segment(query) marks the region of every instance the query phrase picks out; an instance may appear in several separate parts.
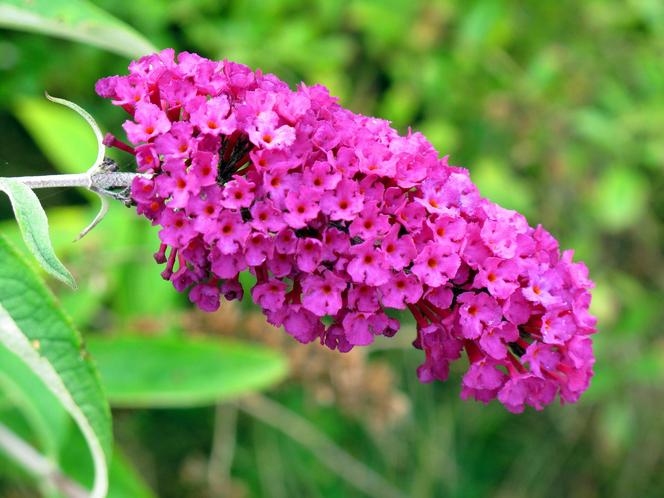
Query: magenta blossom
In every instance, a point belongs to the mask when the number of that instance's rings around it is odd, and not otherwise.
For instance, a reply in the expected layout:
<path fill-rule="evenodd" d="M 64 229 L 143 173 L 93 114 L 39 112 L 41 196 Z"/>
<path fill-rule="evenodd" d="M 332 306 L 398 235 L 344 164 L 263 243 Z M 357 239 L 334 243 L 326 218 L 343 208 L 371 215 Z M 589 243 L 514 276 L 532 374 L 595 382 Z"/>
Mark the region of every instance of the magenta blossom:
<path fill-rule="evenodd" d="M 222 299 L 242 299 L 239 273 L 250 271 L 257 281 L 250 294 L 271 322 L 302 343 L 314 341 L 343 352 L 395 334 L 401 324 L 385 311 L 408 309 L 418 325 L 414 345 L 425 357 L 416 374 L 422 382 L 448 379 L 450 363 L 466 355 L 470 366 L 462 381 L 462 397 L 487 402 L 496 398 L 512 412 L 522 412 L 527 404 L 539 410 L 558 395 L 563 403 L 575 402 L 589 385 L 594 361 L 590 336 L 595 332 L 595 318 L 588 312 L 593 284 L 583 263 L 573 263 L 571 250 L 560 254 L 557 241 L 541 227 L 531 228 L 521 214 L 501 207 L 480 196 L 466 169 L 450 165 L 420 133 L 410 131 L 403 137 L 384 120 L 355 114 L 339 105 L 323 86 L 300 84 L 294 91 L 276 77 L 229 61 L 212 61 L 193 54 L 166 50 L 131 63 L 129 76 L 114 76 L 98 81 L 97 92 L 129 112 L 124 128 L 133 148 L 110 136 L 104 142 L 135 154 L 139 176 L 130 188 L 138 212 L 160 228 L 161 245 L 155 259 L 166 267 L 162 274 L 204 311 L 216 311 Z"/>

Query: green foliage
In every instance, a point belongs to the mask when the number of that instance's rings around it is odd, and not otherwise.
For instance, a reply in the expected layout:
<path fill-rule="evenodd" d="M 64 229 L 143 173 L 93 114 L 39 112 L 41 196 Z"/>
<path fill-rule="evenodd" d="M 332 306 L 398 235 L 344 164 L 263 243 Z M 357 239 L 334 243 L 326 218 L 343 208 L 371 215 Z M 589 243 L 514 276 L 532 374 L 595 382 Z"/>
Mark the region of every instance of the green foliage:
<path fill-rule="evenodd" d="M 154 51 L 154 47 L 143 37 L 128 26 L 89 2 L 81 0 L 5 0 L 0 3 L 0 26 L 15 29 L 33 31 L 37 33 L 67 38 L 97 46 L 122 55 L 136 57 Z"/>
<path fill-rule="evenodd" d="M 28 265 L 4 239 L 0 237 L 0 279 L 3 283 L 0 293 L 0 339 L 6 348 L 18 356 L 33 370 L 55 395 L 76 422 L 85 438 L 95 466 L 95 480 L 93 496 L 103 497 L 107 488 L 107 468 L 111 450 L 111 427 L 109 408 L 101 389 L 95 369 L 82 345 L 80 337 L 55 303 L 53 298 Z"/>
<path fill-rule="evenodd" d="M 4 345 L 0 343 L 0 384 L 9 401 L 9 406 L 17 408 L 29 426 L 40 450 L 49 457 L 56 458 L 65 439 L 69 426 L 68 414 L 55 395 L 31 369 L 26 363 Z M 5 419 L 0 417 L 5 423 Z"/>
<path fill-rule="evenodd" d="M 80 482 L 90 481 L 90 466 L 85 464 L 85 460 L 89 459 L 85 440 L 80 432 L 71 422 L 67 412 L 58 399 L 33 371 L 30 367 L 0 343 L 0 390 L 7 395 L 6 403 L 0 407 L 0 423 L 10 427 L 22 438 L 32 443 L 70 476 Z M 152 498 L 153 494 L 135 473 L 126 459 L 116 448 L 109 468 L 109 498 Z M 67 453 L 71 453 L 72 446 L 77 448 L 77 457 L 74 462 L 67 462 Z"/>
<path fill-rule="evenodd" d="M 252 345 L 226 341 L 180 339 L 173 337 L 156 338 L 121 335 L 117 337 L 88 340 L 88 346 L 97 363 L 109 401 L 115 407 L 133 408 L 205 406 L 253 392 L 271 385 L 283 378 L 287 370 L 285 359 L 275 352 Z"/>

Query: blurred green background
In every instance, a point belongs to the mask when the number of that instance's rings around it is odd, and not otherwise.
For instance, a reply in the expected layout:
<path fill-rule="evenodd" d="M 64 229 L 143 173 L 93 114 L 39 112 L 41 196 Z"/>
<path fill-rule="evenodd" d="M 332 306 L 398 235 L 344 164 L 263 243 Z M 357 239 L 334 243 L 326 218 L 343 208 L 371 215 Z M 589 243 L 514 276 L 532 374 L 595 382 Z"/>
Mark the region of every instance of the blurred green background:
<path fill-rule="evenodd" d="M 159 497 L 353 497 L 376 496 L 449 497 L 664 497 L 664 3 L 658 0 L 462 1 L 386 0 L 382 1 L 290 0 L 221 1 L 209 0 L 98 0 L 94 3 L 130 25 L 157 46 L 194 51 L 211 58 L 229 58 L 276 74 L 290 83 L 324 83 L 351 110 L 388 119 L 400 130 L 419 129 L 454 164 L 468 167 L 483 196 L 524 213 L 532 225 L 541 223 L 588 265 L 596 285 L 592 307 L 599 320 L 596 374 L 591 387 L 578 404 L 514 416 L 495 403 L 488 406 L 459 400 L 462 365 L 457 366 L 446 384 L 419 385 L 414 374 L 421 355 L 408 346 L 414 331 L 407 326 L 398 338 L 346 356 L 296 344 L 265 325 L 248 302 L 206 317 L 192 311 L 187 301 L 161 280 L 150 256 L 158 246 L 154 229 L 121 206 L 113 206 L 110 217 L 80 244 L 69 242 L 94 214 L 97 200 L 77 191 L 39 192 L 50 218 L 56 248 L 82 285 L 78 292 L 52 285 L 85 337 L 133 331 L 146 335 L 233 336 L 266 345 L 289 357 L 290 376 L 261 395 L 206 408 L 114 409 L 116 444 L 137 476 Z M 43 91 L 74 101 L 89 111 L 104 129 L 120 133 L 124 114 L 93 94 L 99 77 L 125 72 L 129 59 L 85 44 L 0 29 L 0 176 L 82 171 L 95 157 L 91 135 L 73 114 L 44 100 Z M 39 497 L 31 481 L 0 465 L 0 497 Z M 10 219 L 9 203 L 0 200 L 0 217 Z M 126 169 L 131 167 L 130 157 L 115 156 Z M 12 235 L 12 224 L 6 221 L 0 230 Z"/>

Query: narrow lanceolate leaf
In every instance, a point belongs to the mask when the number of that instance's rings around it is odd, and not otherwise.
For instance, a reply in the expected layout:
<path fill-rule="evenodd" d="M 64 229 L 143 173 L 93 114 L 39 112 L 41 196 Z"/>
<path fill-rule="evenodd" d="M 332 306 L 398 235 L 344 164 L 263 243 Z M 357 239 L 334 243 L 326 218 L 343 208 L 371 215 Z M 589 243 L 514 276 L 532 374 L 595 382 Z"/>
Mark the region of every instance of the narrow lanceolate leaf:
<path fill-rule="evenodd" d="M 90 44 L 124 56 L 137 57 L 156 51 L 155 47 L 141 35 L 129 26 L 86 0 L 0 0 L 0 26 L 64 38 Z"/>
<path fill-rule="evenodd" d="M 0 388 L 11 402 L 12 406 L 18 409 L 30 426 L 32 434 L 38 442 L 38 448 L 46 456 L 50 458 L 56 457 L 69 429 L 69 417 L 55 396 L 27 365 L 0 341 Z M 0 414 L 0 424 L 3 418 Z"/>
<path fill-rule="evenodd" d="M 30 367 L 55 395 L 77 424 L 85 438 L 91 455 L 95 470 L 94 484 L 90 496 L 94 498 L 104 498 L 108 487 L 108 463 L 111 450 L 111 424 L 110 411 L 95 369 L 83 347 L 79 334 L 74 330 L 70 321 L 66 318 L 45 286 L 27 263 L 4 238 L 0 235 L 0 342 Z"/>
<path fill-rule="evenodd" d="M 64 489 L 67 483 L 59 482 L 64 478 L 76 482 L 89 482 L 89 467 L 80 461 L 80 455 L 85 454 L 87 444 L 79 431 L 72 431 L 69 416 L 58 399 L 27 365 L 0 342 L 0 427 L 5 426 L 5 430 L 12 430 L 17 437 L 35 446 L 33 450 L 41 452 L 36 461 L 48 461 L 47 475 L 37 475 L 57 489 Z M 115 446 L 109 472 L 109 488 L 107 498 L 156 498 L 127 458 Z M 28 424 L 22 432 L 22 424 L 13 423 L 19 413 Z M 0 468 L 0 478 L 4 475 L 4 469 Z"/>
<path fill-rule="evenodd" d="M 24 240 L 27 246 L 43 268 L 48 272 L 71 287 L 76 289 L 76 282 L 71 274 L 55 255 L 49 236 L 47 217 L 37 197 L 32 190 L 19 182 L 8 178 L 0 178 L 0 191 L 4 191 L 9 197 Z"/>
<path fill-rule="evenodd" d="M 89 348 L 98 365 L 103 384 L 111 404 L 118 407 L 181 407 L 202 406 L 252 393 L 270 386 L 282 379 L 287 371 L 287 361 L 281 354 L 263 347 L 246 343 L 205 339 L 156 338 L 129 336 L 121 336 L 113 338 L 90 338 Z"/>

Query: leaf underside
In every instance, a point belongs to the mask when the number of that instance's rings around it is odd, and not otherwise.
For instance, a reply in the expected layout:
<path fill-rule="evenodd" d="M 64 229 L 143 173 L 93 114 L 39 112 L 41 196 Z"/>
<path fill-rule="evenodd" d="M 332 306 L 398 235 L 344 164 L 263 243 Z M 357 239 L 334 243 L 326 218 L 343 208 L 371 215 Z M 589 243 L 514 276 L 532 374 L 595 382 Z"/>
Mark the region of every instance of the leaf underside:
<path fill-rule="evenodd" d="M 15 216 L 25 243 L 40 264 L 46 271 L 72 288 L 76 289 L 76 282 L 71 274 L 56 256 L 50 240 L 47 217 L 37 197 L 32 190 L 19 182 L 10 178 L 0 178 L 0 190 L 7 194 L 11 202 Z"/>

